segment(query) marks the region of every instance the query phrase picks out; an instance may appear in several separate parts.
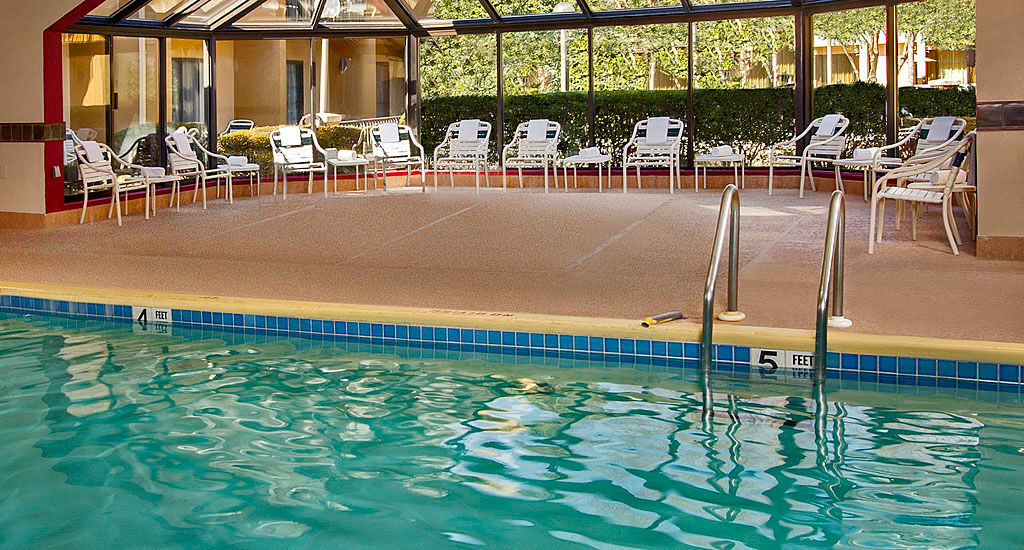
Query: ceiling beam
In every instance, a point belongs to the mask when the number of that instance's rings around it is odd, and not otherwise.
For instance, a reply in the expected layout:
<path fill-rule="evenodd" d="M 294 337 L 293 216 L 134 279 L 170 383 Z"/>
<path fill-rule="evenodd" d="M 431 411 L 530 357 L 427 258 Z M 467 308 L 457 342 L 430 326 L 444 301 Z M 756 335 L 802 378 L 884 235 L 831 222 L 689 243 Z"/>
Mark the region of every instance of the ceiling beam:
<path fill-rule="evenodd" d="M 592 18 L 593 12 L 587 0 L 576 0 L 582 12 L 587 19 Z"/>
<path fill-rule="evenodd" d="M 233 26 L 237 22 L 260 7 L 266 0 L 256 0 L 256 1 L 242 9 L 219 24 L 212 28 L 216 31 Z"/>
<path fill-rule="evenodd" d="M 418 21 L 400 0 L 382 0 L 384 4 L 388 7 L 405 27 L 411 31 L 420 31 L 422 28 Z"/>
<path fill-rule="evenodd" d="M 327 0 L 320 0 L 319 4 L 315 11 L 313 18 L 312 17 L 311 27 L 315 28 L 319 25 Z"/>
<path fill-rule="evenodd" d="M 163 20 L 163 26 L 171 26 L 176 24 L 190 15 L 204 3 L 208 0 L 193 0 L 192 2 Z"/>
<path fill-rule="evenodd" d="M 488 0 L 479 0 L 485 11 L 491 19 L 491 20 L 495 22 L 500 22 L 501 16 L 496 9 L 492 3 Z"/>

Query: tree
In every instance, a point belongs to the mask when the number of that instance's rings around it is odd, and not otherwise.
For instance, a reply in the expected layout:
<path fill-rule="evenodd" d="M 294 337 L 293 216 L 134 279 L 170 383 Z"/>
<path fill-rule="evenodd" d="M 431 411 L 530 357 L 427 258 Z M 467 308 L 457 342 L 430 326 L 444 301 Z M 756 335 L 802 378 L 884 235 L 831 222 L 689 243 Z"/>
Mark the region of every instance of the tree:
<path fill-rule="evenodd" d="M 898 7 L 898 25 L 905 41 L 899 57 L 899 69 L 914 56 L 914 49 L 918 40 L 923 39 L 932 47 L 940 49 L 962 49 L 975 43 L 975 0 L 927 0 L 920 2 L 903 4 Z"/>
<path fill-rule="evenodd" d="M 816 16 L 814 20 L 814 35 L 837 42 L 852 66 L 856 79 L 871 82 L 878 82 L 877 73 L 881 38 L 884 34 L 885 18 L 884 8 L 867 8 L 826 13 Z M 867 60 L 867 74 L 861 75 L 859 65 L 851 50 L 851 46 L 863 43 Z"/>

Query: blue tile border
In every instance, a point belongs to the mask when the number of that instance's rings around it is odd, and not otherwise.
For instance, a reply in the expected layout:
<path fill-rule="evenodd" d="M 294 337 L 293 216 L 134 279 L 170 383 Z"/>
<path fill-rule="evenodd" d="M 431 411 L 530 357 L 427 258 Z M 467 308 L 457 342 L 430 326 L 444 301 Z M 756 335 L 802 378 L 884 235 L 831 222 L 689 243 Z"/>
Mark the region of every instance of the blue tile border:
<path fill-rule="evenodd" d="M 294 335 L 314 339 L 340 338 L 377 345 L 490 354 L 508 357 L 513 364 L 522 358 L 560 367 L 564 361 L 582 362 L 607 361 L 653 369 L 676 368 L 696 369 L 700 344 L 687 342 L 559 334 L 552 334 L 300 318 L 223 312 L 171 309 L 171 325 L 248 334 Z M 829 352 L 826 364 L 828 378 L 872 384 L 879 383 L 922 388 L 974 391 L 980 390 L 1019 394 L 1024 386 L 1024 365 L 923 358 Z M 65 301 L 1 294 L 0 311 L 15 313 L 39 313 L 72 317 L 132 321 L 131 305 Z M 754 377 L 759 369 L 750 367 L 751 348 L 745 346 L 715 345 L 716 372 L 746 378 Z"/>

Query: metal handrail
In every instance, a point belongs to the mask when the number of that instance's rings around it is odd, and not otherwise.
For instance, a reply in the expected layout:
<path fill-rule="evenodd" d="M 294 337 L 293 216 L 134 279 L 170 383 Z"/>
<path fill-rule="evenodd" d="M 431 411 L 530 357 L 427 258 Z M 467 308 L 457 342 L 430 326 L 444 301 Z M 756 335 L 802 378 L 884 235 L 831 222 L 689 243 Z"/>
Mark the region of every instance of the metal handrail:
<path fill-rule="evenodd" d="M 740 208 L 739 191 L 735 184 L 729 184 L 723 191 L 716 232 L 706 280 L 703 304 L 700 362 L 702 373 L 709 373 L 712 365 L 712 342 L 714 298 L 715 286 L 724 245 L 726 221 L 729 221 L 730 233 L 728 308 L 718 317 L 722 320 L 735 321 L 743 319 L 744 315 L 738 311 L 738 269 Z"/>
<path fill-rule="evenodd" d="M 815 331 L 814 370 L 814 382 L 819 385 L 825 380 L 827 349 L 827 326 L 849 326 L 849 322 L 843 316 L 844 269 L 846 210 L 843 191 L 837 190 L 831 195 L 824 253 L 820 280 Z M 829 289 L 830 283 L 832 287 L 832 317 L 828 318 Z"/>

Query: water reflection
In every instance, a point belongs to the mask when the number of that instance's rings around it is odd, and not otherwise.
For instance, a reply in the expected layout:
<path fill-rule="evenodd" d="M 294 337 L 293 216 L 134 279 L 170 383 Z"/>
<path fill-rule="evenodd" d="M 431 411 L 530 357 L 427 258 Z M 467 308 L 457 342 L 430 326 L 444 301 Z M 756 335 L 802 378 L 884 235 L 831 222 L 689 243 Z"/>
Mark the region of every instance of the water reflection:
<path fill-rule="evenodd" d="M 946 412 L 905 412 L 791 396 L 748 397 L 712 392 L 713 414 L 705 414 L 701 390 L 678 383 L 658 385 L 527 380 L 508 368 L 373 356 L 307 340 L 249 337 L 233 342 L 219 335 L 137 336 L 118 326 L 90 330 L 0 317 L 0 366 L 19 375 L 45 374 L 43 422 L 48 433 L 32 441 L 44 459 L 39 465 L 63 474 L 63 485 L 32 488 L 50 499 L 71 487 L 98 487 L 134 498 L 105 505 L 103 517 L 127 524 L 154 522 L 149 528 L 170 538 L 194 536 L 211 546 L 237 541 L 302 540 L 304 544 L 344 540 L 356 546 L 483 544 L 496 546 L 574 543 L 594 547 L 664 547 L 676 544 L 738 548 L 807 547 L 962 547 L 977 544 L 975 478 L 979 474 L 981 422 Z M 26 408 L 28 400 L 7 388 L 2 399 Z M 131 507 L 136 502 L 148 503 L 146 512 Z"/>

